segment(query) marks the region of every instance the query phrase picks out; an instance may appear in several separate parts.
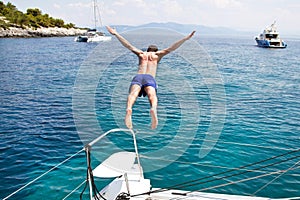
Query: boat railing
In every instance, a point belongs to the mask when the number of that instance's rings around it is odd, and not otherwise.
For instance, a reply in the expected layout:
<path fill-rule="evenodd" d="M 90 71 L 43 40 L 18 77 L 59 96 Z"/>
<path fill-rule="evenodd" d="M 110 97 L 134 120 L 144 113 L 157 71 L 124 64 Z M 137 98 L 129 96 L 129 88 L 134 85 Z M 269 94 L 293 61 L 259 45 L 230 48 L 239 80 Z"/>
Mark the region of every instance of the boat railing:
<path fill-rule="evenodd" d="M 87 176 L 90 192 L 90 199 L 93 199 L 93 191 L 94 185 L 93 176 L 93 172 L 91 166 L 91 162 L 90 155 L 93 144 L 94 145 L 102 139 L 108 135 L 115 132 L 130 132 L 132 135 L 134 143 L 134 147 L 136 156 L 137 163 L 139 168 L 140 176 L 141 179 L 143 176 L 142 168 L 140 163 L 137 145 L 135 134 L 133 130 L 131 129 L 125 129 L 115 128 L 117 129 L 112 129 L 106 132 L 95 139 L 86 145 L 85 146 L 83 149 L 86 153 L 87 165 Z"/>
<path fill-rule="evenodd" d="M 91 151 L 91 147 L 105 137 L 110 134 L 116 132 L 130 132 L 132 135 L 134 143 L 134 147 L 136 156 L 137 162 L 140 168 L 140 173 L 142 173 L 141 166 L 139 158 L 138 150 L 137 146 L 136 137 L 134 131 L 131 129 L 127 129 L 115 128 L 117 129 L 112 129 L 106 132 L 95 139 L 86 145 L 85 144 L 84 150 L 89 152 Z M 141 175 L 142 177 L 142 174 Z"/>

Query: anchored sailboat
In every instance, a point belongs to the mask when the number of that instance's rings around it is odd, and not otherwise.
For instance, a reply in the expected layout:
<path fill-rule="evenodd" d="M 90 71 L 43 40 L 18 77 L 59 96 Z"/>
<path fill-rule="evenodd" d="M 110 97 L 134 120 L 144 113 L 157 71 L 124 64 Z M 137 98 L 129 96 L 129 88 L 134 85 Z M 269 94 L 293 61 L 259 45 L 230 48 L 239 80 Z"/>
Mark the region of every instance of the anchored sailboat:
<path fill-rule="evenodd" d="M 94 29 L 89 29 L 85 34 L 78 36 L 74 39 L 74 41 L 79 42 L 95 42 L 110 41 L 111 39 L 111 37 L 110 36 L 106 36 L 103 32 L 98 32 L 97 29 L 97 21 L 98 23 L 97 12 L 99 15 L 100 26 L 102 27 L 102 21 L 100 15 L 99 9 L 97 5 L 97 0 L 93 0 L 93 5 L 94 23 Z"/>

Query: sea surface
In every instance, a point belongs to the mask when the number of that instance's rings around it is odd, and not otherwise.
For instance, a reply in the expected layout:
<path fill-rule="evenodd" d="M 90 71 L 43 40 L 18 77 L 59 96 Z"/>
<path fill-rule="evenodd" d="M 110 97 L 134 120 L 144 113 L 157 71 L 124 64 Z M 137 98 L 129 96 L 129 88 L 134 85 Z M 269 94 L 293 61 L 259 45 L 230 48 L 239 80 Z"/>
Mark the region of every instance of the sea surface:
<path fill-rule="evenodd" d="M 174 188 L 207 192 L 279 198 L 288 197 L 300 197 L 300 111 L 300 38 L 284 38 L 288 45 L 287 49 L 267 49 L 257 47 L 252 36 L 211 36 L 201 35 L 201 30 L 197 30 L 195 37 L 162 59 L 156 77 L 158 84 L 158 110 L 159 124 L 156 130 L 150 130 L 149 103 L 147 98 L 138 98 L 133 108 L 133 124 L 137 139 L 141 161 L 146 178 L 150 178 L 153 187 Z M 137 69 L 137 57 L 126 49 L 114 38 L 109 42 L 96 44 L 92 43 L 75 43 L 72 37 L 56 38 L 0 39 L 0 199 L 13 194 L 9 199 L 78 199 L 84 188 L 84 184 L 71 194 L 70 193 L 86 179 L 86 160 L 83 146 L 110 129 L 125 128 L 124 119 L 129 84 Z M 130 133 L 118 132 L 108 136 L 92 148 L 92 167 L 97 166 L 101 160 L 118 151 L 133 151 L 133 145 Z M 160 48 L 165 48 L 184 35 L 167 30 L 157 31 L 139 30 L 126 33 L 125 37 L 137 47 L 143 49 L 150 43 L 155 43 Z M 111 180 L 94 178 L 99 190 Z M 83 193 L 84 198 L 88 200 L 88 188 Z"/>

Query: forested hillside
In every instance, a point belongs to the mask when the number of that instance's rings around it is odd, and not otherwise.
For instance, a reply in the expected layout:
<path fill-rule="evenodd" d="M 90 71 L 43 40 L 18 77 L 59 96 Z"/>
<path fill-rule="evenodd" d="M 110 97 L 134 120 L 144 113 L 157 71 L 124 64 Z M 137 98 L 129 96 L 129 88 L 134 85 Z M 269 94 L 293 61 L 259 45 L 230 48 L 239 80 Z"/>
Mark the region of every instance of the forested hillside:
<path fill-rule="evenodd" d="M 0 28 L 2 28 L 6 29 L 10 27 L 29 28 L 34 28 L 34 29 L 42 27 L 48 27 L 69 28 L 73 28 L 76 26 L 75 25 L 71 23 L 65 24 L 65 22 L 61 19 L 56 19 L 52 17 L 47 14 L 43 14 L 41 10 L 37 8 L 29 8 L 26 13 L 24 13 L 20 11 L 16 8 L 16 6 L 9 2 L 5 5 L 1 0 L 0 3 Z"/>

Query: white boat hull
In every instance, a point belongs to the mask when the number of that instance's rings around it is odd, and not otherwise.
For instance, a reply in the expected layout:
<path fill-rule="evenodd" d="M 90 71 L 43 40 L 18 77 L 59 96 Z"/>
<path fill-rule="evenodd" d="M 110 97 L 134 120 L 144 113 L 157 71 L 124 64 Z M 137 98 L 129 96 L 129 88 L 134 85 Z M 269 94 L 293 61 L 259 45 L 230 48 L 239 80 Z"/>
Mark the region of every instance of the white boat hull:
<path fill-rule="evenodd" d="M 87 43 L 88 42 L 97 42 L 110 41 L 112 38 L 109 36 L 95 36 L 91 37 L 88 37 Z"/>
<path fill-rule="evenodd" d="M 256 40 L 255 38 L 257 44 L 259 47 L 270 48 L 286 48 L 287 46 L 287 44 L 283 41 L 282 40 L 278 41 L 274 41 L 262 39 L 261 40 L 256 38 Z"/>
<path fill-rule="evenodd" d="M 158 193 L 154 193 L 150 195 L 150 199 L 153 200 L 164 200 L 175 199 L 194 200 L 271 200 L 270 198 L 258 197 L 247 196 L 237 195 L 221 194 L 213 193 L 197 192 L 193 192 L 178 190 L 166 190 L 168 191 Z M 154 191 L 158 189 L 154 188 L 153 191 Z"/>

